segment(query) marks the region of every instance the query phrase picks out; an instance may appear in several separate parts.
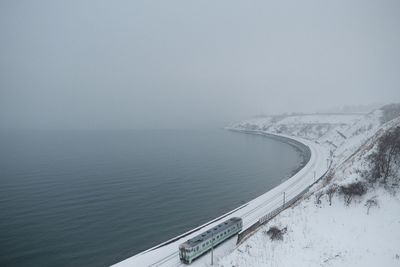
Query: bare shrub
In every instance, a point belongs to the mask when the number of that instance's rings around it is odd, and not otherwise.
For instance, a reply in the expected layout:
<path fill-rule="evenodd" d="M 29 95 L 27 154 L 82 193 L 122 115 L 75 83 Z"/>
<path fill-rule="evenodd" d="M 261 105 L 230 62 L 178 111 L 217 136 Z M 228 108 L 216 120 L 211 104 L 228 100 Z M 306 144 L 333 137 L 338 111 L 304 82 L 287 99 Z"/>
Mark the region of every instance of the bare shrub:
<path fill-rule="evenodd" d="M 272 240 L 283 240 L 283 236 L 287 231 L 287 227 L 286 227 L 282 229 L 277 228 L 279 227 L 273 226 L 269 228 L 269 229 L 266 233 L 270 238 Z"/>
<path fill-rule="evenodd" d="M 367 190 L 367 186 L 362 182 L 356 182 L 346 185 L 340 186 L 340 193 L 343 194 L 345 199 L 346 205 L 349 205 L 351 202 L 354 196 L 361 196 L 365 194 Z"/>
<path fill-rule="evenodd" d="M 395 129 L 384 134 L 378 141 L 378 147 L 377 151 L 370 155 L 369 159 L 372 166 L 371 174 L 368 180 L 373 183 L 379 181 L 386 185 L 390 177 L 393 183 L 398 183 L 400 178 L 396 175 L 399 169 L 400 165 L 400 127 L 396 127 Z"/>
<path fill-rule="evenodd" d="M 323 191 L 319 191 L 315 193 L 316 203 L 317 204 L 321 204 L 321 198 L 323 195 Z"/>
<path fill-rule="evenodd" d="M 339 187 L 335 184 L 333 185 L 332 185 L 326 190 L 327 196 L 328 194 L 329 203 L 330 207 L 332 204 L 332 199 L 333 195 L 337 192 L 338 188 Z"/>
<path fill-rule="evenodd" d="M 363 205 L 367 207 L 367 216 L 369 213 L 369 211 L 371 207 L 377 207 L 378 205 L 378 201 L 376 197 L 376 196 L 373 197 L 367 200 L 365 204 Z"/>

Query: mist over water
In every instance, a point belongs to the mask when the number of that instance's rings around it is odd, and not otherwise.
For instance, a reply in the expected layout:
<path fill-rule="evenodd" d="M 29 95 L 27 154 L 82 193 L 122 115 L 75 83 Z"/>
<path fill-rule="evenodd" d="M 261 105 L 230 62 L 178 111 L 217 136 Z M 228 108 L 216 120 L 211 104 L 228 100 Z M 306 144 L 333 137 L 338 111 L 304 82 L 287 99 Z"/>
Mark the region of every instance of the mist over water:
<path fill-rule="evenodd" d="M 45 0 L 27 1 L 1 0 L 0 8 L 0 266 L 102 266 L 114 263 L 212 219 L 273 188 L 297 168 L 303 158 L 291 146 L 268 138 L 217 130 L 192 130 L 218 128 L 260 114 L 275 114 L 295 112 L 358 111 L 365 105 L 400 101 L 400 1 L 392 0 L 370 1 L 356 0 L 318 1 L 242 1 L 222 0 L 184 1 L 180 0 L 160 1 L 57 1 Z M 148 129 L 186 129 L 182 130 L 152 130 Z"/>
<path fill-rule="evenodd" d="M 267 191 L 278 184 L 297 168 L 302 159 L 298 151 L 286 144 L 264 137 L 221 130 L 145 130 L 141 131 L 50 131 L 0 132 L 0 139 L 0 237 L 0 266 L 102 266 L 114 263 L 195 227 L 236 207 Z"/>
<path fill-rule="evenodd" d="M 17 129 L 32 128 L 36 129 L 183 128 L 217 128 L 261 113 L 272 114 L 287 112 L 312 112 L 345 105 L 362 105 L 373 103 L 399 102 L 400 68 L 400 0 L 365 1 L 361 0 L 323 2 L 315 0 L 295 1 L 242 1 L 222 0 L 184 1 L 180 0 L 160 1 L 51 1 L 47 0 L 25 1 L 1 0 L 0 8 L 0 128 Z"/>

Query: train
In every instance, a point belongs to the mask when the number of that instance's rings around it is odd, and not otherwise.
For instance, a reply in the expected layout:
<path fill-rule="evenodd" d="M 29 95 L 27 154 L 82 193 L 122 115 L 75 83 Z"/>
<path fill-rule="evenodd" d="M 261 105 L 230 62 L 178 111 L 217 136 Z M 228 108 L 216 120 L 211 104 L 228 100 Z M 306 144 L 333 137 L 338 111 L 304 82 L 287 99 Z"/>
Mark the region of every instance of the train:
<path fill-rule="evenodd" d="M 241 218 L 237 217 L 233 217 L 204 232 L 194 237 L 179 245 L 179 257 L 181 261 L 186 264 L 191 264 L 193 260 L 199 257 L 210 250 L 214 247 L 222 243 L 231 237 L 237 234 L 241 231 L 243 226 L 243 222 Z"/>

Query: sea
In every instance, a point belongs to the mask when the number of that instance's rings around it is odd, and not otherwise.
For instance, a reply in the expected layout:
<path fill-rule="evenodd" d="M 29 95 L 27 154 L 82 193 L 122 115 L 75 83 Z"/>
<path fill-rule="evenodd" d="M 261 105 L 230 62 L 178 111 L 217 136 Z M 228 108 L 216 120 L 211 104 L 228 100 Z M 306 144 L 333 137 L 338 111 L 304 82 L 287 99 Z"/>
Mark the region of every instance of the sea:
<path fill-rule="evenodd" d="M 228 131 L 223 129 L 209 129 L 195 130 L 170 129 L 162 130 L 0 130 L 0 266 L 109 266 L 202 224 L 231 210 L 270 190 L 292 175 L 305 161 L 301 151 L 284 142 L 263 136 Z"/>

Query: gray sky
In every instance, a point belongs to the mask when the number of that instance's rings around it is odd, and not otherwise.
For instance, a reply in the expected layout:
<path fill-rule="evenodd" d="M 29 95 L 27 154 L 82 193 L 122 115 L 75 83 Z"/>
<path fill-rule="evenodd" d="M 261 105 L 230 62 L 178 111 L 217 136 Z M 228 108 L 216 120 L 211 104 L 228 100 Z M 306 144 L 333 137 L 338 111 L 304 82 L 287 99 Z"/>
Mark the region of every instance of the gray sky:
<path fill-rule="evenodd" d="M 168 128 L 219 127 L 257 114 L 299 111 L 306 112 L 342 105 L 394 102 L 400 102 L 400 1 L 231 1 L 68 1 L 31 1 L 1 0 L 0 5 L 0 128 Z"/>

